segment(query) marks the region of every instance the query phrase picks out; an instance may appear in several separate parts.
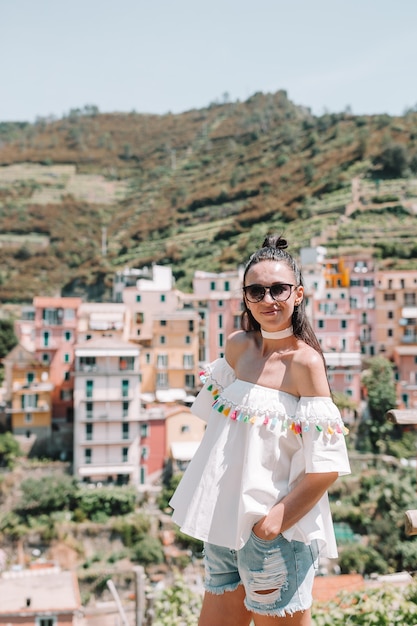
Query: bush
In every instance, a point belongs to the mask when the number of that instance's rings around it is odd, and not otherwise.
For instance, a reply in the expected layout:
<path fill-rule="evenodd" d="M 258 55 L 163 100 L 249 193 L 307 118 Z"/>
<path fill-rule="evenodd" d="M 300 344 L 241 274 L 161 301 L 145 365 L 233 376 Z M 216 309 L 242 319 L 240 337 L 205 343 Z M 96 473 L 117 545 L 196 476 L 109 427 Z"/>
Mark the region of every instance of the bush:
<path fill-rule="evenodd" d="M 133 547 L 133 551 L 134 559 L 143 565 L 156 564 L 164 563 L 164 555 L 161 543 L 158 539 L 150 536 L 143 536 Z"/>
<path fill-rule="evenodd" d="M 197 626 L 198 617 L 201 607 L 201 597 L 195 593 L 193 593 L 183 579 L 177 576 L 174 581 L 173 585 L 159 593 L 156 597 L 154 606 L 155 614 L 152 622 L 153 626 Z"/>

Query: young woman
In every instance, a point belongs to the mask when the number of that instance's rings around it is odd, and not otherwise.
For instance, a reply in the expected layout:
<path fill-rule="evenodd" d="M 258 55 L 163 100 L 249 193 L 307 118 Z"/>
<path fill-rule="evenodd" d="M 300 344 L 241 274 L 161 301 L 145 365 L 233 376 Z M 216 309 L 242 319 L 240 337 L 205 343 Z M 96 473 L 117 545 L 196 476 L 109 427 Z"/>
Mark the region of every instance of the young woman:
<path fill-rule="evenodd" d="M 306 316 L 302 275 L 293 257 L 286 252 L 287 242 L 280 237 L 268 236 L 262 247 L 251 256 L 244 272 L 242 328 L 228 338 L 225 355 L 206 368 L 204 386 L 193 404 L 193 412 L 208 422 L 203 440 L 171 501 L 174 519 L 183 532 L 205 541 L 205 594 L 198 626 L 248 626 L 252 619 L 256 626 L 282 625 L 307 626 L 311 624 L 312 587 L 319 554 L 336 558 L 337 551 L 327 494 L 327 490 L 337 477 L 350 471 L 344 436 L 345 430 L 339 411 L 331 399 L 322 352 Z"/>

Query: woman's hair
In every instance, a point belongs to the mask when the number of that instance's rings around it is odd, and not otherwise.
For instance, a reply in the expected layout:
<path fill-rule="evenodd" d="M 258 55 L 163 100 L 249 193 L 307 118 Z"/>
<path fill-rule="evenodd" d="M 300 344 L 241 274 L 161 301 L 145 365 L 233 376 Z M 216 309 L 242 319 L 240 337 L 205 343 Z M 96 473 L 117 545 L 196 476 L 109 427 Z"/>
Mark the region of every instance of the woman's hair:
<path fill-rule="evenodd" d="M 264 241 L 262 247 L 252 254 L 244 270 L 243 281 L 243 286 L 246 286 L 246 276 L 249 269 L 257 263 L 268 260 L 284 262 L 293 273 L 296 286 L 304 286 L 301 271 L 295 260 L 286 250 L 288 246 L 287 240 L 277 235 L 268 235 Z M 322 350 L 309 321 L 306 314 L 304 297 L 300 304 L 295 306 L 292 317 L 292 321 L 294 336 L 304 341 L 323 356 Z M 260 330 L 260 325 L 255 319 L 247 306 L 245 298 L 243 298 L 243 311 L 241 319 L 241 328 L 246 331 L 256 330 Z"/>

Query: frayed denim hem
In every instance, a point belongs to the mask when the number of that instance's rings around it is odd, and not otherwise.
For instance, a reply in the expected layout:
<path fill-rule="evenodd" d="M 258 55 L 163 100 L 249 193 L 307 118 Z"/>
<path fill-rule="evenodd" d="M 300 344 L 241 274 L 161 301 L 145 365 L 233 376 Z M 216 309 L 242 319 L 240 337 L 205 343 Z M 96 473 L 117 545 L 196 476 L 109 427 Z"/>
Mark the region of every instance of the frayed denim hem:
<path fill-rule="evenodd" d="M 205 584 L 204 587 L 205 591 L 214 595 L 221 595 L 226 592 L 231 592 L 236 590 L 242 584 L 240 581 L 238 582 L 225 585 L 222 587 L 213 587 L 209 585 Z"/>
<path fill-rule="evenodd" d="M 289 607 L 285 608 L 285 607 L 276 608 L 266 605 L 265 608 L 258 606 L 256 608 L 250 605 L 250 604 L 245 597 L 244 603 L 245 607 L 249 612 L 265 616 L 276 617 L 286 617 L 295 615 L 297 613 L 303 613 L 310 610 L 312 606 L 306 607 Z"/>

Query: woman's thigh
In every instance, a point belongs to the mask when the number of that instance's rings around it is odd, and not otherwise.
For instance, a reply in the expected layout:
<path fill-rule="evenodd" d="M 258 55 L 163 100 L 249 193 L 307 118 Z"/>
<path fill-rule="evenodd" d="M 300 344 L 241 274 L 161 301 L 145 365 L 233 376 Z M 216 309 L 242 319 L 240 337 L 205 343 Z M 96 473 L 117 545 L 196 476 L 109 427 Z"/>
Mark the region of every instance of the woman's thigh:
<path fill-rule="evenodd" d="M 309 624 L 303 615 L 310 609 L 312 602 L 312 589 L 317 563 L 318 553 L 316 544 L 309 545 L 295 541 L 288 541 L 281 535 L 270 541 L 262 540 L 253 533 L 247 543 L 237 554 L 238 570 L 246 592 L 245 603 L 246 608 L 254 614 L 269 617 L 284 618 L 294 615 L 292 623 Z M 257 624 L 280 623 L 286 623 L 282 621 L 276 622 L 258 619 Z"/>
<path fill-rule="evenodd" d="M 204 597 L 200 616 L 198 626 L 250 626 L 252 615 L 246 608 L 244 604 L 245 591 L 241 584 L 233 591 L 226 591 L 221 594 L 215 594 L 206 592 Z"/>

